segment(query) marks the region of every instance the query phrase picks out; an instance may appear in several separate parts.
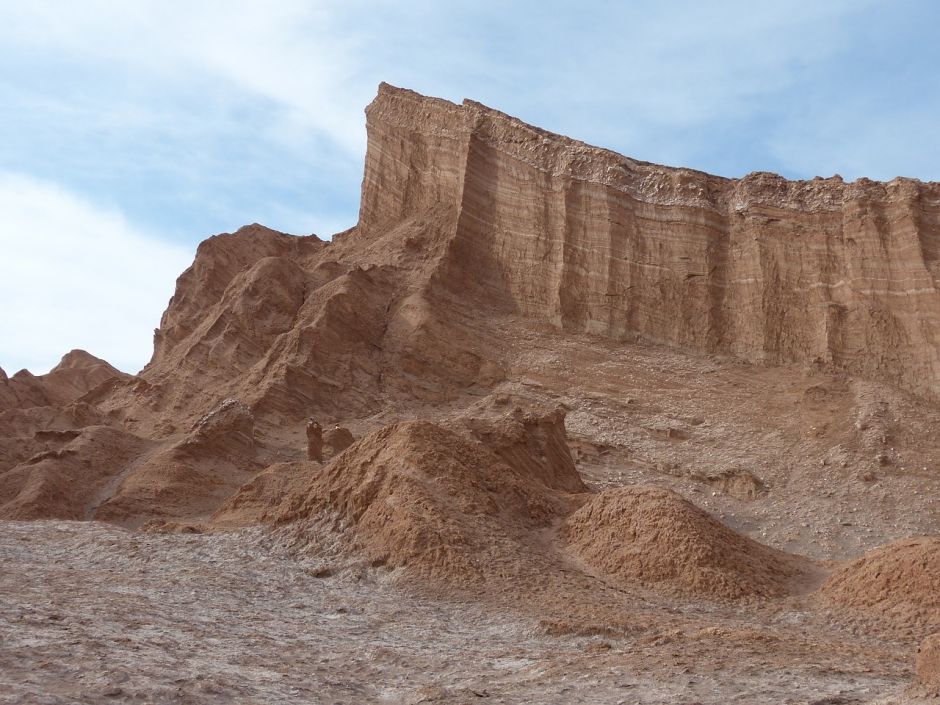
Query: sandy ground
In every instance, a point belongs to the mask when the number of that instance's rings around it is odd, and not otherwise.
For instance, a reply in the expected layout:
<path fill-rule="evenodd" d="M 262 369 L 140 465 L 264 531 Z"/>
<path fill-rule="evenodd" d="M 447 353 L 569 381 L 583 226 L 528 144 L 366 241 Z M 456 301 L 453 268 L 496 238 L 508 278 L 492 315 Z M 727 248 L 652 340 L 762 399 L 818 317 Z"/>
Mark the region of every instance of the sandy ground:
<path fill-rule="evenodd" d="M 394 576 L 354 566 L 326 578 L 315 577 L 317 564 L 296 560 L 259 530 L 212 535 L 166 535 L 133 533 L 96 523 L 48 522 L 0 524 L 0 703 L 521 703 L 828 703 L 868 703 L 901 693 L 907 681 L 905 676 L 841 671 L 823 663 L 776 664 L 763 648 L 749 658 L 747 649 L 718 669 L 689 660 L 667 634 L 628 636 L 547 636 L 534 621 L 474 605 L 413 597 L 393 586 Z"/>

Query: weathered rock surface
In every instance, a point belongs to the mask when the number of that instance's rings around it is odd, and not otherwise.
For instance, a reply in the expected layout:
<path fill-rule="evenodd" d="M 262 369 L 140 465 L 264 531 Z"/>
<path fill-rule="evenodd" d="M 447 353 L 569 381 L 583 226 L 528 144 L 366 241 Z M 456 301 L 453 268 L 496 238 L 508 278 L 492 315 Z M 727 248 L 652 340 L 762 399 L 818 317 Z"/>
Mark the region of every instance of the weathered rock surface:
<path fill-rule="evenodd" d="M 97 508 L 113 491 L 112 483 L 144 453 L 152 447 L 152 443 L 120 429 L 103 426 L 88 426 L 79 431 L 63 434 L 59 449 L 41 451 L 0 474 L 0 519 L 16 519 L 20 520 L 49 518 L 82 520 L 94 518 Z"/>
<path fill-rule="evenodd" d="M 135 527 L 147 522 L 183 521 L 196 522 L 208 519 L 216 509 L 264 467 L 256 458 L 253 415 L 246 405 L 234 399 L 226 399 L 214 410 L 200 418 L 182 440 L 168 444 L 145 456 L 141 456 L 135 465 L 127 470 L 120 482 L 94 512 L 94 519 Z"/>
<path fill-rule="evenodd" d="M 10 378 L 0 370 L 0 412 L 16 408 L 22 409 L 47 406 L 63 406 L 78 399 L 102 384 L 113 381 L 130 379 L 130 375 L 121 372 L 103 360 L 97 358 L 82 350 L 73 350 L 64 356 L 56 367 L 44 375 L 36 376 L 25 370 L 19 371 Z"/>
<path fill-rule="evenodd" d="M 883 184 L 864 179 L 848 184 L 840 178 L 791 181 L 764 172 L 733 180 L 640 162 L 535 128 L 470 100 L 458 105 L 384 85 L 367 111 L 369 139 L 359 229 L 369 234 L 436 210 L 447 209 L 452 233 L 438 283 L 457 292 L 472 288 L 506 306 L 569 331 L 582 331 L 620 339 L 635 335 L 693 350 L 729 354 L 764 363 L 822 362 L 936 397 L 940 389 L 940 297 L 937 276 L 940 253 L 940 186 L 902 178 Z"/>
<path fill-rule="evenodd" d="M 352 433 L 346 428 L 339 426 L 335 426 L 326 430 L 323 435 L 324 451 L 330 456 L 336 455 L 344 450 L 354 443 L 355 439 Z"/>

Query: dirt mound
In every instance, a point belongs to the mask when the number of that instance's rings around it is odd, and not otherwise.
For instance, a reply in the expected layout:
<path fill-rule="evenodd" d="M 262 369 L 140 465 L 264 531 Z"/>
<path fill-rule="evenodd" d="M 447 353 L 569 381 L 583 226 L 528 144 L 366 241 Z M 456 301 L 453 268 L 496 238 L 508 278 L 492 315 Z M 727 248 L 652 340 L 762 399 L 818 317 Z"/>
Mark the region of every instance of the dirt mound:
<path fill-rule="evenodd" d="M 918 649 L 916 661 L 916 681 L 917 685 L 929 691 L 934 695 L 940 695 L 940 633 L 936 633 L 923 640 Z"/>
<path fill-rule="evenodd" d="M 798 558 L 777 551 L 738 534 L 674 492 L 654 486 L 616 488 L 599 494 L 568 518 L 563 531 L 570 553 L 592 569 L 625 584 L 639 584 L 707 598 L 734 599 L 749 597 L 773 597 L 783 595 L 807 567 Z"/>
<path fill-rule="evenodd" d="M 190 432 L 182 439 L 140 458 L 95 513 L 96 519 L 135 527 L 152 520 L 178 520 L 199 521 L 208 519 L 215 510 L 263 468 L 256 458 L 252 413 L 247 406 L 236 400 L 228 399 L 195 422 Z"/>
<path fill-rule="evenodd" d="M 266 468 L 245 484 L 216 511 L 211 518 L 211 524 L 217 528 L 233 528 L 274 522 L 278 519 L 285 499 L 305 490 L 304 482 L 309 482 L 311 477 L 322 471 L 322 464 L 314 461 L 295 461 L 297 462 L 277 463 Z"/>
<path fill-rule="evenodd" d="M 823 600 L 832 605 L 863 612 L 896 626 L 920 631 L 940 629 L 940 537 L 919 537 L 900 541 L 873 550 L 834 573 L 821 588 L 820 594 Z"/>
<path fill-rule="evenodd" d="M 503 415 L 493 418 L 464 417 L 462 421 L 474 437 L 510 465 L 517 468 L 551 488 L 572 493 L 586 492 L 587 488 L 576 470 L 567 441 L 565 426 L 565 411 L 560 408 L 550 411 L 517 407 Z"/>
<path fill-rule="evenodd" d="M 80 520 L 91 519 L 103 497 L 108 495 L 110 483 L 153 444 L 123 430 L 100 426 L 92 426 L 76 432 L 62 432 L 64 442 L 58 449 L 42 451 L 0 474 L 0 519 L 26 520 L 51 518 Z"/>
<path fill-rule="evenodd" d="M 529 459 L 524 449 L 541 446 L 542 440 L 525 434 L 540 428 L 540 423 L 517 421 L 506 430 L 490 426 L 486 433 L 482 421 L 474 425 L 477 434 L 502 438 L 493 449 L 458 424 L 451 427 L 422 421 L 405 422 L 386 427 L 353 444 L 322 470 L 309 472 L 301 487 L 282 499 L 275 518 L 278 523 L 300 522 L 325 515 L 336 517 L 339 526 L 350 529 L 357 548 L 370 560 L 449 584 L 482 581 L 486 576 L 523 574 L 534 561 L 547 558 L 539 548 L 536 534 L 572 508 L 574 499 L 564 489 L 581 484 L 569 457 L 566 465 L 553 466 L 549 458 Z M 248 505 L 269 485 L 285 482 L 285 475 L 307 470 L 307 464 L 279 468 L 235 497 L 220 519 L 226 518 L 240 505 Z M 510 437 L 520 447 L 510 454 Z"/>

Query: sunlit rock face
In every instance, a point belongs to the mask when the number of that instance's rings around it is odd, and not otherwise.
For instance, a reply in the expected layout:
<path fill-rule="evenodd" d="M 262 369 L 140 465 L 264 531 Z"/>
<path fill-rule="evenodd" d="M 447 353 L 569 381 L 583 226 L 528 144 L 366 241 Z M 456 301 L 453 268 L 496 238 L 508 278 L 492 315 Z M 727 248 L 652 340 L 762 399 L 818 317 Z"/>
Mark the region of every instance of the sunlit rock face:
<path fill-rule="evenodd" d="M 691 170 L 643 163 L 535 128 L 470 100 L 458 105 L 384 85 L 367 111 L 369 141 L 363 185 L 360 231 L 375 232 L 434 211 L 449 214 L 452 231 L 439 282 L 455 291 L 475 287 L 494 300 L 566 330 L 622 338 L 635 335 L 697 351 L 733 355 L 761 363 L 822 362 L 936 397 L 938 392 L 940 308 L 936 277 L 940 246 L 940 186 L 903 178 L 882 184 L 864 179 L 846 184 L 840 177 L 793 182 L 765 172 L 731 180 Z"/>

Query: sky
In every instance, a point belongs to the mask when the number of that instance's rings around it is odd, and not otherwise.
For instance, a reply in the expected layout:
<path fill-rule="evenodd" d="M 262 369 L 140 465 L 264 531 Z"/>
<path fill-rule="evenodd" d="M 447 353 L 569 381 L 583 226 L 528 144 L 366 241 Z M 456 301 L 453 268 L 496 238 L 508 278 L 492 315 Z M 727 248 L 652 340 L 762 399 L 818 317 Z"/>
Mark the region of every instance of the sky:
<path fill-rule="evenodd" d="M 44 374 L 70 349 L 83 348 L 126 371 L 136 372 L 151 358 L 153 329 L 201 239 L 254 222 L 295 234 L 329 236 L 356 223 L 365 144 L 364 113 L 381 80 L 456 101 L 469 97 L 548 129 L 640 159 L 735 177 L 754 171 L 775 171 L 793 179 L 829 176 L 940 180 L 940 3 L 929 0 L 736 1 L 509 2 L 410 2 L 102 0 L 0 0 L 0 365 L 9 375 L 22 368 Z"/>

